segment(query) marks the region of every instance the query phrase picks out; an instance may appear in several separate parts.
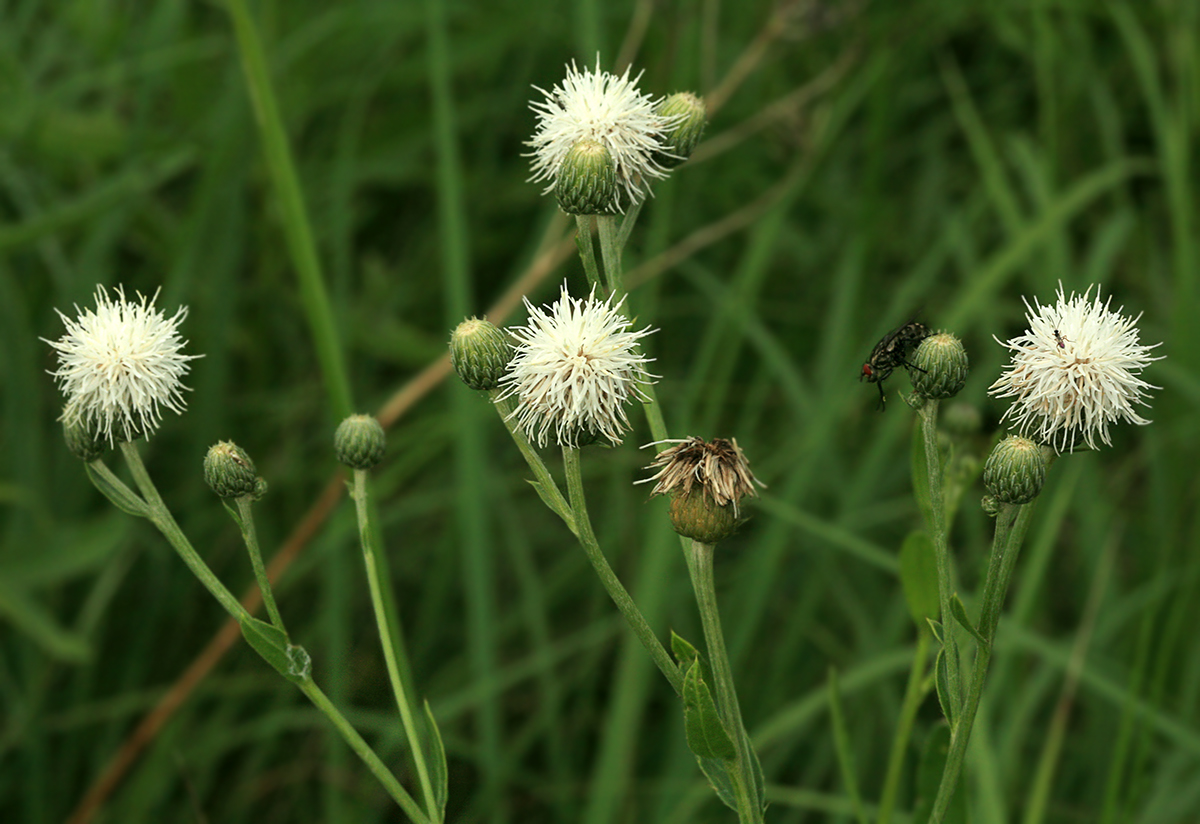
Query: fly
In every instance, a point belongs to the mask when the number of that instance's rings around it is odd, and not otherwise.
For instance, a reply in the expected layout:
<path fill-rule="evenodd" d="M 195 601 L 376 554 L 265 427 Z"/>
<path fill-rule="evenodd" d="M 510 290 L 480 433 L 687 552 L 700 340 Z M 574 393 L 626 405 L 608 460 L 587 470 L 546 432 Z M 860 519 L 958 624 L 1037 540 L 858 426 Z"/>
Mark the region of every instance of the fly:
<path fill-rule="evenodd" d="M 885 405 L 886 400 L 882 383 L 898 366 L 907 366 L 918 369 L 907 360 L 910 353 L 919 343 L 931 334 L 927 326 L 915 321 L 911 321 L 886 334 L 876 345 L 861 370 L 860 381 L 865 378 L 869 383 L 876 383 L 879 388 L 881 412 Z"/>

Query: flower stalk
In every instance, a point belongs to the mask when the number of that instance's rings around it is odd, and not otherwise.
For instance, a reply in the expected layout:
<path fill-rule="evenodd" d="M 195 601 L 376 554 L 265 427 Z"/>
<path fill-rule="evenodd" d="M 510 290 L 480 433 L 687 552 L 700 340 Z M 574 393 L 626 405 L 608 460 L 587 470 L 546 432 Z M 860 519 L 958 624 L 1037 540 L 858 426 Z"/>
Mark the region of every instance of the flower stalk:
<path fill-rule="evenodd" d="M 573 513 L 579 539 L 589 560 L 607 592 L 639 640 L 647 650 L 655 664 L 670 683 L 677 694 L 682 694 L 683 679 L 678 667 L 662 644 L 609 564 L 601 549 L 595 536 L 586 505 L 578 447 L 563 446 L 562 451 L 571 509 Z"/>
<path fill-rule="evenodd" d="M 957 722 L 958 709 L 962 700 L 960 663 L 957 646 L 955 627 L 950 605 L 953 589 L 952 563 L 949 551 L 943 487 L 943 468 L 937 436 L 938 400 L 928 400 L 918 409 L 928 481 L 930 516 L 929 527 L 933 544 L 937 572 L 940 613 L 945 658 L 947 665 L 947 678 L 950 695 L 945 697 L 952 705 L 950 722 L 952 730 Z"/>
<path fill-rule="evenodd" d="M 407 659 L 403 649 L 403 640 L 392 602 L 390 578 L 378 528 L 378 517 L 371 500 L 368 470 L 353 468 L 350 494 L 354 501 L 359 533 L 373 610 L 391 686 L 416 770 L 429 818 L 434 821 L 440 820 L 439 808 L 410 698 L 407 691 L 401 663 Z"/>
<path fill-rule="evenodd" d="M 717 703 L 737 753 L 736 763 L 729 773 L 735 789 L 739 821 L 743 824 L 762 821 L 762 809 L 757 799 L 755 760 L 747 732 L 744 727 L 731 667 L 724 640 L 713 577 L 714 545 L 691 540 L 689 570 L 702 622 L 716 693 Z"/>

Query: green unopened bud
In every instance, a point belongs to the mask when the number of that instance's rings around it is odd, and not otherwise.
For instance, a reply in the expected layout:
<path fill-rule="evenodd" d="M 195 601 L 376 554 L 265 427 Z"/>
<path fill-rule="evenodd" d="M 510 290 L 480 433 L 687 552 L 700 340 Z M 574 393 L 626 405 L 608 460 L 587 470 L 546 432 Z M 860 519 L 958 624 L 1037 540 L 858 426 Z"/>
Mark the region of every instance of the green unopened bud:
<path fill-rule="evenodd" d="M 908 362 L 909 370 L 915 393 L 925 398 L 940 400 L 952 397 L 963 388 L 969 372 L 969 363 L 967 354 L 960 340 L 952 334 L 941 332 L 923 338 Z"/>
<path fill-rule="evenodd" d="M 981 507 L 986 515 L 990 517 L 997 517 L 1002 506 L 993 495 L 984 495 L 981 500 Z"/>
<path fill-rule="evenodd" d="M 1033 500 L 1039 493 L 1044 483 L 1046 471 L 1046 462 L 1040 446 L 1028 438 L 1017 436 L 1008 436 L 995 447 L 985 463 L 983 474 L 984 485 L 998 502 L 1010 504 L 1025 504 Z"/>
<path fill-rule="evenodd" d="M 677 533 L 685 537 L 707 544 L 717 544 L 735 533 L 740 523 L 736 508 L 732 503 L 720 505 L 701 487 L 697 486 L 688 492 L 681 492 L 672 497 L 669 508 L 669 514 L 672 526 Z"/>
<path fill-rule="evenodd" d="M 664 144 L 670 148 L 670 156 L 663 156 L 660 162 L 669 167 L 678 165 L 691 156 L 703 136 L 707 122 L 707 112 L 704 100 L 691 92 L 683 92 L 670 95 L 661 102 L 656 112 L 661 116 L 675 119 L 675 124 L 664 136 Z"/>
<path fill-rule="evenodd" d="M 82 461 L 90 463 L 100 458 L 104 450 L 103 441 L 83 422 L 63 422 L 63 434 L 65 442 L 70 452 L 76 457 Z"/>
<path fill-rule="evenodd" d="M 468 387 L 477 390 L 489 390 L 497 388 L 511 358 L 513 349 L 512 342 L 508 334 L 485 319 L 471 318 L 459 324 L 452 334 L 450 345 L 451 362 L 456 373 Z"/>
<path fill-rule="evenodd" d="M 360 414 L 348 417 L 337 428 L 334 438 L 334 447 L 337 458 L 341 463 L 353 469 L 360 470 L 371 469 L 382 461 L 385 452 L 386 438 L 382 427 L 374 417 Z"/>
<path fill-rule="evenodd" d="M 562 162 L 554 189 L 560 208 L 569 215 L 610 215 L 620 211 L 620 190 L 618 186 L 616 164 L 610 152 L 604 145 L 592 140 L 582 140 L 573 146 Z"/>
<path fill-rule="evenodd" d="M 223 498 L 236 498 L 248 495 L 258 498 L 260 487 L 265 492 L 265 483 L 257 475 L 255 466 L 249 455 L 235 443 L 222 441 L 216 444 L 209 449 L 204 461 L 204 475 L 207 483 L 217 495 Z"/>

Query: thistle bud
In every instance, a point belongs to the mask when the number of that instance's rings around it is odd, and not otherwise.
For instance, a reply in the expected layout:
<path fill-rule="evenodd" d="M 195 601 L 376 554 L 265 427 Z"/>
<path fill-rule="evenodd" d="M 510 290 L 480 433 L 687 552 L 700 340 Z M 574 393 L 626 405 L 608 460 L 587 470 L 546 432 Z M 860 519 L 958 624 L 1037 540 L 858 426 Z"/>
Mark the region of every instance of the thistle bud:
<path fill-rule="evenodd" d="M 1033 500 L 1039 493 L 1044 483 L 1046 471 L 1046 462 L 1040 446 L 1028 438 L 1017 436 L 1009 436 L 996 445 L 985 464 L 983 474 L 985 487 L 998 502 L 1009 504 L 1025 504 Z"/>
<path fill-rule="evenodd" d="M 454 370 L 467 386 L 476 390 L 490 390 L 498 387 L 513 353 L 513 346 L 509 335 L 485 319 L 473 318 L 461 322 L 452 334 L 449 347 Z"/>
<path fill-rule="evenodd" d="M 554 189 L 560 208 L 569 215 L 606 215 L 618 213 L 622 195 L 618 187 L 616 164 L 608 148 L 598 142 L 584 139 L 575 144 L 566 155 L 559 170 Z"/>
<path fill-rule="evenodd" d="M 382 461 L 385 452 L 386 438 L 382 427 L 374 417 L 360 414 L 348 417 L 337 428 L 334 438 L 334 447 L 337 460 L 351 469 L 362 470 L 371 469 Z"/>
<path fill-rule="evenodd" d="M 939 400 L 950 398 L 959 392 L 964 385 L 969 371 L 968 356 L 960 340 L 952 334 L 941 332 L 924 338 L 913 353 L 907 365 L 915 393 L 925 398 Z"/>
<path fill-rule="evenodd" d="M 82 461 L 90 463 L 100 458 L 103 453 L 104 445 L 95 432 L 83 421 L 63 421 L 63 434 L 65 442 L 69 450 L 74 456 Z"/>
<path fill-rule="evenodd" d="M 657 114 L 674 122 L 674 126 L 667 131 L 663 139 L 664 144 L 670 148 L 670 155 L 663 155 L 661 162 L 668 167 L 679 165 L 691 155 L 703 136 L 707 122 L 706 106 L 702 98 L 689 92 L 671 94 L 658 105 Z"/>
<path fill-rule="evenodd" d="M 660 452 L 649 468 L 659 468 L 658 472 L 643 482 L 655 481 L 651 495 L 667 494 L 672 498 L 669 511 L 673 528 L 681 535 L 703 543 L 714 544 L 732 535 L 743 520 L 740 516 L 740 502 L 744 497 L 757 495 L 756 485 L 762 486 L 750 470 L 748 462 L 735 440 L 715 439 L 708 443 L 697 437 L 689 437 Z"/>
<path fill-rule="evenodd" d="M 258 499 L 260 487 L 265 492 L 265 483 L 257 476 L 255 466 L 251 458 L 243 449 L 232 442 L 223 441 L 216 444 L 209 449 L 204 461 L 204 477 L 210 487 L 220 498 L 237 498 L 249 495 Z"/>
<path fill-rule="evenodd" d="M 739 526 L 739 519 L 732 505 L 720 505 L 701 488 L 696 487 L 692 491 L 675 495 L 670 501 L 669 514 L 672 526 L 677 533 L 687 538 L 707 544 L 715 544 L 733 535 Z"/>

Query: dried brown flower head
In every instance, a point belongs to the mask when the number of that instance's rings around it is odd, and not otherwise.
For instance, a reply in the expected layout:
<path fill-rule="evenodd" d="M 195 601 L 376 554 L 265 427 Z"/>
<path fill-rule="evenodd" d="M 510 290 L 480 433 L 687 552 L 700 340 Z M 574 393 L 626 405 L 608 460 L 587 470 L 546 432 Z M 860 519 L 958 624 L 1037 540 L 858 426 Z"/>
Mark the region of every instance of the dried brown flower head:
<path fill-rule="evenodd" d="M 658 453 L 648 469 L 658 468 L 658 473 L 641 482 L 656 482 L 650 495 L 688 495 L 696 484 L 716 504 L 722 507 L 732 503 L 735 517 L 739 515 L 739 502 L 744 496 L 757 496 L 756 485 L 766 487 L 752 474 L 747 460 L 735 439 L 716 438 L 709 442 L 695 436 L 675 441 L 671 441 L 674 445 Z"/>

